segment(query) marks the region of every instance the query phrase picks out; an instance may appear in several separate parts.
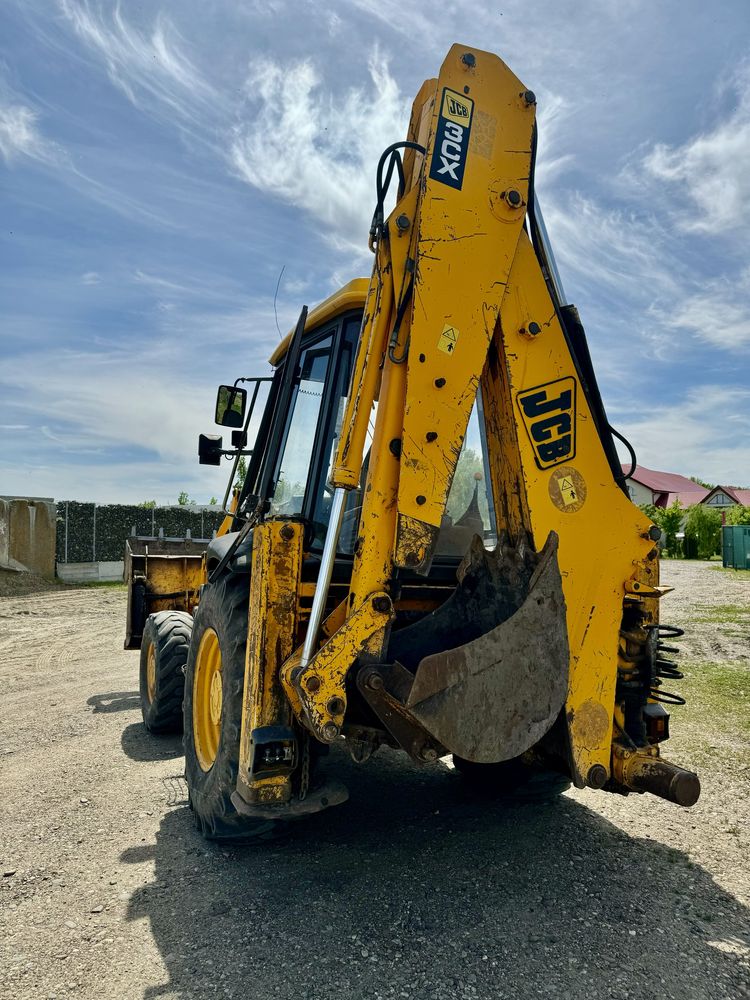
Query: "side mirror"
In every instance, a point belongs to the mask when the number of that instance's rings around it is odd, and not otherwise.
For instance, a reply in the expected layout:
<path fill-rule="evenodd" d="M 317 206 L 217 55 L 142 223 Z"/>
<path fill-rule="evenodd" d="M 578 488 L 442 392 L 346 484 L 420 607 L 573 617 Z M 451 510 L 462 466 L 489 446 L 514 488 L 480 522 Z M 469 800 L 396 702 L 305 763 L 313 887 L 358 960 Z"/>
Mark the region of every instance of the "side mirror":
<path fill-rule="evenodd" d="M 199 464 L 212 465 L 218 466 L 221 464 L 222 452 L 222 437 L 219 435 L 212 435 L 200 434 L 198 448 Z"/>
<path fill-rule="evenodd" d="M 215 414 L 215 422 L 223 426 L 241 428 L 244 420 L 246 406 L 247 394 L 246 389 L 235 386 L 221 385 L 218 390 Z"/>

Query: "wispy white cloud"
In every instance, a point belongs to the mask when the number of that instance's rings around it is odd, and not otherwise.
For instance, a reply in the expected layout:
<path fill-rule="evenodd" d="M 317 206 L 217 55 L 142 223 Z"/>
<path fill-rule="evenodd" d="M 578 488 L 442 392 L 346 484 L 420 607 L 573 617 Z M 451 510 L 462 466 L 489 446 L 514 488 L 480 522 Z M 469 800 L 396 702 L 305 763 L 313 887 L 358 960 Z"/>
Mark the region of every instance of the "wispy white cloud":
<path fill-rule="evenodd" d="M 736 104 L 732 112 L 710 129 L 695 135 L 685 143 L 672 146 L 657 143 L 643 160 L 645 170 L 651 177 L 673 186 L 673 192 L 682 202 L 677 217 L 678 224 L 685 230 L 715 234 L 738 228 L 746 230 L 750 222 L 750 139 L 750 65 L 746 64 L 732 81 Z"/>
<path fill-rule="evenodd" d="M 607 341 L 599 347 L 609 380 L 631 384 L 633 373 L 644 361 L 661 365 L 700 351 L 706 343 L 727 353 L 744 353 L 750 345 L 750 267 L 738 272 L 727 262 L 725 274 L 710 279 L 685 258 L 685 247 L 671 227 L 665 213 L 644 214 L 634 208 L 606 208 L 600 201 L 575 193 L 567 197 L 559 193 L 544 213 L 567 292 L 591 304 L 596 325 Z"/>
<path fill-rule="evenodd" d="M 676 276 L 674 255 L 664 251 L 669 238 L 660 220 L 623 208 L 605 207 L 596 199 L 574 192 L 569 195 L 559 197 L 544 207 L 545 221 L 565 279 L 565 272 L 574 271 L 578 284 L 600 289 L 604 286 L 628 296 L 651 299 L 664 294 L 674 295 L 680 287 Z"/>
<path fill-rule="evenodd" d="M 702 282 L 699 289 L 679 300 L 669 312 L 660 312 L 660 322 L 669 329 L 686 330 L 702 341 L 727 351 L 736 351 L 750 346 L 750 268 L 747 268 L 735 280 L 725 276 Z"/>
<path fill-rule="evenodd" d="M 176 462 L 191 468 L 195 458 L 198 432 L 211 429 L 215 388 L 219 381 L 232 381 L 240 375 L 269 375 L 268 357 L 278 341 L 271 301 L 256 303 L 247 296 L 221 308 L 194 298 L 184 301 L 179 287 L 167 281 L 176 306 L 166 313 L 156 312 L 158 329 L 148 317 L 149 335 L 132 336 L 122 345 L 103 339 L 97 346 L 84 350 L 46 344 L 43 349 L 44 364 L 39 364 L 40 349 L 26 349 L 4 358 L 0 371 L 0 396 L 17 422 L 18 429 L 37 423 L 39 433 L 62 453 L 78 457 L 106 451 L 108 462 L 117 464 L 116 454 L 141 448 L 163 462 Z M 294 312 L 285 301 L 278 305 L 283 330 L 290 325 Z M 152 463 L 145 463 L 145 474 L 153 476 Z"/>
<path fill-rule="evenodd" d="M 303 291 L 310 306 L 335 284 L 369 269 L 366 236 L 373 204 L 375 163 L 386 143 L 404 137 L 410 99 L 425 76 L 435 75 L 456 34 L 500 54 L 538 97 L 540 136 L 537 179 L 545 215 L 567 289 L 582 308 L 606 402 L 617 424 L 635 438 L 642 461 L 718 478 L 742 479 L 741 472 L 711 473 L 702 460 L 719 454 L 711 408 L 737 433 L 720 445 L 746 461 L 748 398 L 732 387 L 703 386 L 695 399 L 681 388 L 690 382 L 734 381 L 729 351 L 748 350 L 747 283 L 734 278 L 721 237 L 730 211 L 747 221 L 748 190 L 742 186 L 750 86 L 736 79 L 736 108 L 721 93 L 701 130 L 699 100 L 735 57 L 718 33 L 686 78 L 679 61 L 692 43 L 689 33 L 670 39 L 670 59 L 657 41 L 671 19 L 679 22 L 677 0 L 656 11 L 641 0 L 580 0 L 574 17 L 565 5 L 544 0 L 531 18 L 527 0 L 509 0 L 500 7 L 456 0 L 449 17 L 437 17 L 434 5 L 393 0 L 332 0 L 327 7 L 284 0 L 149 5 L 97 0 L 12 0 L 19 13 L 6 45 L 8 72 L 19 89 L 0 103 L 0 160 L 45 167 L 27 171 L 18 190 L 38 211 L 43 256 L 24 251 L 26 295 L 11 285 L 6 321 L 17 356 L 2 370 L 2 421 L 39 441 L 37 493 L 143 499 L 177 476 L 180 490 L 219 492 L 226 473 L 195 466 L 195 434 L 209 429 L 215 382 L 267 371 L 265 360 L 278 339 L 272 304 L 278 269 L 287 263 L 278 306 L 282 332 L 294 322 Z M 16 448 L 16 469 L 1 455 L 2 479 L 25 477 L 28 449 Z M 54 237 L 65 224 L 75 260 L 62 261 Z M 613 182 L 627 156 L 638 178 L 633 187 Z M 394 55 L 390 67 L 378 52 L 362 67 L 362 42 Z M 652 146 L 668 111 L 671 145 Z M 121 461 L 144 444 L 151 450 L 143 462 Z M 713 173 L 722 179 L 721 206 L 714 200 Z M 40 375 L 34 411 L 24 407 Z M 85 343 L 100 354 L 62 349 Z M 723 466 L 736 470 L 738 461 L 726 453 Z M 48 206 L 60 228 L 47 227 Z"/>
<path fill-rule="evenodd" d="M 41 420 L 45 436 L 77 451 L 109 445 L 139 445 L 162 454 L 189 447 L 185 428 L 190 425 L 179 399 L 186 398 L 204 403 L 203 412 L 209 413 L 211 390 L 201 379 L 182 374 L 176 384 L 165 378 L 160 356 L 166 352 L 157 345 L 152 345 L 148 366 L 144 364 L 139 352 L 113 350 L 99 353 L 66 350 L 48 351 L 48 364 L 40 369 L 36 355 L 21 355 L 5 360 L 0 382 L 19 393 L 20 398 L 16 405 L 19 414 L 32 415 Z"/>
<path fill-rule="evenodd" d="M 143 220 L 161 227 L 178 228 L 159 209 L 152 209 L 127 193 L 89 175 L 77 165 L 69 150 L 61 143 L 44 135 L 40 127 L 41 114 L 16 94 L 4 79 L 0 76 L 0 157 L 10 166 L 27 162 L 33 162 L 88 197 L 112 211 L 130 219 L 137 215 Z M 94 283 L 90 272 L 81 278 L 83 284 Z"/>
<path fill-rule="evenodd" d="M 61 11 L 85 46 L 104 60 L 110 80 L 123 91 L 133 104 L 156 116 L 168 115 L 180 125 L 199 122 L 202 126 L 206 113 L 213 109 L 216 113 L 221 97 L 182 49 L 184 44 L 171 23 L 162 13 L 158 13 L 150 30 L 140 30 L 124 16 L 119 1 L 108 12 L 90 0 L 58 0 Z"/>
<path fill-rule="evenodd" d="M 38 111 L 17 99 L 5 86 L 0 86 L 0 155 L 8 165 L 23 157 L 42 162 L 51 162 L 57 158 L 58 152 L 56 145 L 42 135 L 38 123 L 40 118 Z"/>
<path fill-rule="evenodd" d="M 747 480 L 750 467 L 750 389 L 740 386 L 710 384 L 694 386 L 676 401 L 667 405 L 651 404 L 647 415 L 637 420 L 622 418 L 618 425 L 635 447 L 640 464 L 653 468 L 664 468 L 687 475 L 695 475 L 718 483 L 733 483 Z"/>
<path fill-rule="evenodd" d="M 179 295 L 195 294 L 197 286 L 168 279 L 161 276 L 145 272 L 140 269 L 136 269 L 133 276 L 134 283 L 144 285 L 161 293 L 167 293 Z"/>
<path fill-rule="evenodd" d="M 383 55 L 375 49 L 368 62 L 371 86 L 366 90 L 353 87 L 336 96 L 323 85 L 321 76 L 311 59 L 285 65 L 264 58 L 252 61 L 245 88 L 249 116 L 235 127 L 229 155 L 233 168 L 242 179 L 268 194 L 276 196 L 302 210 L 324 225 L 327 238 L 341 249 L 356 249 L 364 254 L 374 199 L 374 170 L 384 146 L 405 136 L 410 104 L 401 93 Z"/>
<path fill-rule="evenodd" d="M 18 154 L 33 156 L 43 143 L 36 126 L 37 115 L 30 108 L 19 105 L 9 105 L 0 108 L 0 152 L 5 160 L 9 162 Z"/>
<path fill-rule="evenodd" d="M 215 430 L 212 422 L 216 385 L 219 381 L 233 381 L 239 374 L 269 374 L 266 359 L 278 338 L 266 315 L 261 320 L 248 314 L 233 318 L 239 329 L 225 329 L 232 317 L 214 317 L 213 327 L 207 316 L 194 316 L 195 329 L 187 330 L 179 323 L 172 336 L 150 337 L 142 343 L 96 352 L 46 348 L 44 365 L 39 365 L 39 353 L 29 352 L 6 359 L 0 371 L 0 396 L 13 402 L 12 411 L 28 423 L 1 425 L 4 430 L 28 431 L 34 425 L 35 443 L 31 460 L 27 438 L 16 446 L 9 436 L 0 460 L 0 479 L 17 481 L 23 468 L 24 490 L 60 498 L 134 502 L 153 495 L 162 501 L 174 500 L 182 488 L 201 498 L 223 493 L 229 466 L 210 471 L 197 465 L 197 434 Z M 235 354 L 226 365 L 208 361 L 202 354 L 208 341 L 219 355 L 222 344 L 244 345 L 251 360 L 238 363 Z M 248 332 L 262 325 L 268 338 L 248 343 Z"/>
<path fill-rule="evenodd" d="M 572 110 L 570 102 L 562 95 L 541 91 L 537 95 L 538 105 L 537 120 L 539 141 L 535 173 L 536 184 L 542 187 L 550 184 L 575 163 L 575 154 L 560 151 L 566 138 Z"/>

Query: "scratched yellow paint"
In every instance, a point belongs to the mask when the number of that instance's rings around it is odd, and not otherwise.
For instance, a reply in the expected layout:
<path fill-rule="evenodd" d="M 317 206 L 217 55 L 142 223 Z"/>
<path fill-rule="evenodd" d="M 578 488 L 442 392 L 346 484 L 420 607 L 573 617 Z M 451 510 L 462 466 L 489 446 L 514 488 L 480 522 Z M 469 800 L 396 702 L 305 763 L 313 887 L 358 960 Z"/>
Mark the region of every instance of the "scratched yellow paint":
<path fill-rule="evenodd" d="M 292 794 L 289 775 L 256 778 L 251 775 L 249 769 L 252 753 L 252 732 L 260 727 L 291 724 L 291 710 L 279 680 L 279 669 L 294 647 L 297 624 L 297 595 L 302 559 L 303 524 L 273 518 L 254 528 L 243 699 L 237 791 L 246 802 L 286 802 Z"/>
<path fill-rule="evenodd" d="M 569 690 L 566 706 L 577 780 L 582 783 L 592 764 L 601 764 L 609 770 L 619 634 L 625 583 L 640 571 L 654 545 L 647 535 L 651 523 L 615 484 L 583 391 L 576 394 L 576 457 L 565 461 L 563 472 L 573 469 L 585 486 L 585 501 L 579 506 L 571 474 L 561 477 L 571 485 L 558 484 L 563 503 L 554 504 L 549 482 L 561 476 L 557 468 L 539 469 L 531 436 L 519 433 L 518 446 L 530 521 L 537 547 L 541 547 L 551 529 L 560 535 L 559 559 L 566 602 L 571 656 Z M 500 316 L 512 405 L 518 409 L 518 394 L 534 386 L 577 375 L 535 255 L 526 233 L 521 234 Z M 530 320 L 545 321 L 540 335 L 531 340 L 519 333 Z"/>
<path fill-rule="evenodd" d="M 456 45 L 450 50 L 438 78 L 427 146 L 420 211 L 407 378 L 407 401 L 403 424 L 401 477 L 398 488 L 399 536 L 396 545 L 396 562 L 415 566 L 415 550 L 434 541 L 434 530 L 440 525 L 453 473 L 500 306 L 525 214 L 534 111 L 520 99 L 525 87 L 497 56 Z M 486 134 L 493 134 L 492 155 L 488 156 L 486 141 L 478 151 L 471 141 L 472 118 L 480 114 Z M 464 157 L 461 187 L 452 186 L 450 167 L 460 173 L 451 157 Z M 518 192 L 519 204 L 513 207 L 504 196 L 510 191 Z M 449 340 L 447 330 L 461 331 Z M 467 106 L 461 114 L 462 94 Z"/>

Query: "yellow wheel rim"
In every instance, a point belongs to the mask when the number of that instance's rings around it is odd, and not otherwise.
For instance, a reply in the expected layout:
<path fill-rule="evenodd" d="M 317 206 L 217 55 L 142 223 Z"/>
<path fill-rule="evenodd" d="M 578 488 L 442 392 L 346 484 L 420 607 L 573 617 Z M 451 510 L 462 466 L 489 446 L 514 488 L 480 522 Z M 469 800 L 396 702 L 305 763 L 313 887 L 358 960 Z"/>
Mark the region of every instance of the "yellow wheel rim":
<path fill-rule="evenodd" d="M 148 647 L 147 664 L 147 693 L 149 702 L 153 702 L 156 690 L 156 672 L 155 649 L 152 642 Z"/>
<path fill-rule="evenodd" d="M 203 771 L 210 770 L 216 758 L 221 731 L 221 719 L 223 698 L 221 653 L 218 637 L 215 631 L 209 628 L 204 634 L 198 647 L 193 685 L 193 733 L 197 759 Z"/>

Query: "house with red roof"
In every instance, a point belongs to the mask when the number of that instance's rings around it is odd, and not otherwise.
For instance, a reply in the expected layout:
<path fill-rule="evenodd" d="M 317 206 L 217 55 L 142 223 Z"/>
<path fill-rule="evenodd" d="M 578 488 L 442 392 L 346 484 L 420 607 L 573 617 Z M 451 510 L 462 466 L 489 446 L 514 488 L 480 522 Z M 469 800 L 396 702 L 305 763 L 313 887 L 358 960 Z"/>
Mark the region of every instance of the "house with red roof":
<path fill-rule="evenodd" d="M 638 464 L 633 474 L 626 482 L 631 500 L 638 505 L 649 504 L 664 508 L 669 507 L 677 498 L 684 509 L 700 502 L 714 509 L 723 510 L 735 505 L 750 506 L 750 489 L 717 485 L 709 490 L 682 475 L 650 470 Z M 629 472 L 630 466 L 622 465 L 623 473 Z"/>
<path fill-rule="evenodd" d="M 722 510 L 735 505 L 750 506 L 750 489 L 741 489 L 733 487 L 723 486 L 716 485 L 701 502 L 707 506 L 717 509 Z"/>
<path fill-rule="evenodd" d="M 711 492 L 688 478 L 678 474 L 656 471 L 637 465 L 634 472 L 627 481 L 628 492 L 632 501 L 637 504 L 650 504 L 664 508 L 668 507 L 677 499 L 685 508 L 705 500 Z M 627 474 L 631 466 L 623 465 L 623 472 Z"/>

